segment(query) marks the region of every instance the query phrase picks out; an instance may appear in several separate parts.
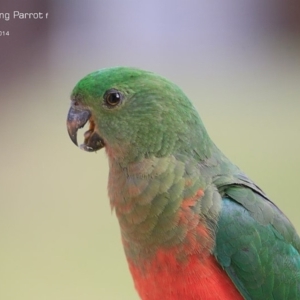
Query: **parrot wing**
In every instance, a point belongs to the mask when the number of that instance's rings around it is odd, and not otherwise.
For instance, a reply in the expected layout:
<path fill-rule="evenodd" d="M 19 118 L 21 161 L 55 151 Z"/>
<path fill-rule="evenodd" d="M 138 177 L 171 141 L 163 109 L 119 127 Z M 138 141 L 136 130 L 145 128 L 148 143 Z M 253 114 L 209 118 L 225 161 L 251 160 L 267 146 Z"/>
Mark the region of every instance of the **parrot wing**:
<path fill-rule="evenodd" d="M 245 185 L 241 184 L 235 184 L 222 187 L 223 193 L 222 208 L 217 226 L 216 241 L 216 245 L 214 251 L 214 255 L 246 300 L 247 299 L 264 299 L 282 300 L 289 299 L 293 300 L 300 299 L 300 240 L 293 226 L 287 218 L 263 193 L 260 189 L 248 180 L 244 178 L 240 178 L 241 181 L 245 181 Z"/>

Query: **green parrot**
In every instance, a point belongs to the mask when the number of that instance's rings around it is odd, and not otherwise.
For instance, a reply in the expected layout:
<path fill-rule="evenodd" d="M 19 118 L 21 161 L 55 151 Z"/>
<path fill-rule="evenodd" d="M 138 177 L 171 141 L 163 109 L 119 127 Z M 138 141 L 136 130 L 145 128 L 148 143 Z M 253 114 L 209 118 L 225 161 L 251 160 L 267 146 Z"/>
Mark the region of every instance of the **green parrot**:
<path fill-rule="evenodd" d="M 67 119 L 67 127 L 70 138 L 77 146 L 77 131 L 89 122 L 89 128 L 84 134 L 84 142 L 80 147 L 84 150 L 91 152 L 105 148 L 109 162 L 108 192 L 111 206 L 115 211 L 120 227 L 123 246 L 136 289 L 142 300 L 190 300 L 194 299 L 215 300 L 256 299 L 293 300 L 300 299 L 300 239 L 290 221 L 257 185 L 223 155 L 210 138 L 194 106 L 178 86 L 151 72 L 125 67 L 117 67 L 95 71 L 78 82 L 71 94 L 71 105 Z"/>

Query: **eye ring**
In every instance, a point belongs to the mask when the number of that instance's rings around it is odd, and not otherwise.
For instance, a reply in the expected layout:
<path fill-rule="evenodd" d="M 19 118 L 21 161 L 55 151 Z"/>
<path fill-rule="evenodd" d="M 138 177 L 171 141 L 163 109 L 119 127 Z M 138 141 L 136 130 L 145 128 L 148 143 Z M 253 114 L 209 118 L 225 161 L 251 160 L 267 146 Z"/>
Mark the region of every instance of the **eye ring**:
<path fill-rule="evenodd" d="M 123 96 L 118 90 L 114 89 L 109 89 L 111 90 L 106 91 L 104 95 L 104 100 L 107 107 L 112 108 L 117 106 L 122 102 Z"/>

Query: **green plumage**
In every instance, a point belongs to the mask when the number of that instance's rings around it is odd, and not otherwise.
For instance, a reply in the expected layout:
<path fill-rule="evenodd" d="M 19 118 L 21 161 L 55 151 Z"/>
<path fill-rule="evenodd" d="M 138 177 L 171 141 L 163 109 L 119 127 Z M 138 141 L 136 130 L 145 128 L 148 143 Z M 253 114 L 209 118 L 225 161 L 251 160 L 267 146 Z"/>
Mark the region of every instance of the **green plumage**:
<path fill-rule="evenodd" d="M 153 155 L 157 157 L 165 157 L 175 152 L 194 154 L 197 148 L 197 155 L 203 157 L 209 154 L 209 146 L 205 141 L 209 139 L 197 112 L 189 100 L 177 86 L 153 73 L 136 69 L 120 68 L 103 69 L 90 74 L 84 78 L 77 84 L 72 92 L 71 98 L 83 103 L 92 110 L 103 139 L 107 141 L 107 145 L 118 148 L 122 144 L 121 153 L 126 146 L 126 152 L 122 157 L 122 163 L 133 162 Z M 123 102 L 114 109 L 110 109 L 103 105 L 103 97 L 106 91 L 113 88 L 121 92 L 123 96 Z M 191 142 L 196 145 L 195 149 L 188 147 Z M 203 131 L 196 131 L 191 129 L 203 127 Z M 172 126 L 174 130 L 169 131 Z"/>
<path fill-rule="evenodd" d="M 245 299 L 260 300 L 270 299 L 279 300 L 300 300 L 300 240 L 293 226 L 285 216 L 249 178 L 225 157 L 210 139 L 197 112 L 189 100 L 177 86 L 156 74 L 140 70 L 121 67 L 101 70 L 88 75 L 77 84 L 72 93 L 72 105 L 68 119 L 68 130 L 74 142 L 74 133 L 89 119 L 92 126 L 85 140 L 90 146 L 88 151 L 98 150 L 100 145 L 104 145 L 108 154 L 110 170 L 108 189 L 111 205 L 115 209 L 120 225 L 125 252 L 130 265 L 144 270 L 140 262 L 154 258 L 160 248 L 166 251 L 173 250 L 176 261 L 183 262 L 194 254 L 199 255 L 199 261 L 203 261 L 209 255 L 214 255 Z M 117 102 L 110 105 L 107 99 L 107 93 L 113 93 Z M 102 140 L 98 145 L 90 137 Z"/>
<path fill-rule="evenodd" d="M 250 189 L 240 186 L 233 186 L 226 189 L 219 221 L 218 220 L 217 242 L 214 252 L 218 260 L 238 287 L 244 291 L 244 296 L 248 299 L 300 299 L 300 258 L 299 256 L 300 244 L 299 238 L 291 224 L 283 214 L 270 202 L 260 195 Z"/>

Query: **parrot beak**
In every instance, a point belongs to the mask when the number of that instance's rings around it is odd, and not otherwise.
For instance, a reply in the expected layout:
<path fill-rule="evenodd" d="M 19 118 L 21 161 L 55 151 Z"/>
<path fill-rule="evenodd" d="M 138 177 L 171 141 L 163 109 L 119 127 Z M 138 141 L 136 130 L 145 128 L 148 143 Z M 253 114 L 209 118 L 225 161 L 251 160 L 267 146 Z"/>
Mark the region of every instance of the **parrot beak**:
<path fill-rule="evenodd" d="M 77 108 L 72 106 L 71 107 L 68 113 L 67 122 L 67 128 L 70 138 L 75 145 L 78 146 L 77 139 L 77 133 L 78 129 L 82 128 L 89 120 L 89 130 L 84 133 L 84 143 L 79 147 L 82 149 L 89 152 L 93 152 L 99 150 L 105 146 L 103 140 L 99 134 L 96 130 L 96 126 L 91 113 L 88 109 Z"/>

